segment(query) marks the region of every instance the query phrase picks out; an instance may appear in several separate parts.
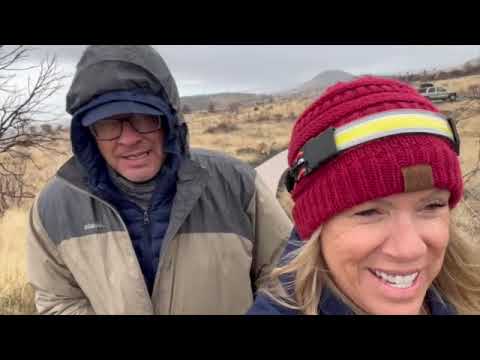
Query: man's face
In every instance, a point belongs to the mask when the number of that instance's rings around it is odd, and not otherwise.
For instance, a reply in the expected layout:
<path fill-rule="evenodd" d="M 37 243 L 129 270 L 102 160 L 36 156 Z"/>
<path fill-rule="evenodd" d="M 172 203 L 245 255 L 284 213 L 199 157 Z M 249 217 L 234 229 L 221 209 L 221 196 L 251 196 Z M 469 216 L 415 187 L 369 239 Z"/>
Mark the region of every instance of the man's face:
<path fill-rule="evenodd" d="M 163 147 L 164 139 L 164 133 L 163 129 L 159 128 L 161 124 L 155 127 L 154 121 L 161 121 L 146 115 L 135 115 L 128 117 L 123 117 L 120 119 L 107 119 L 97 122 L 92 128 L 100 152 L 108 164 L 118 173 L 130 181 L 139 183 L 151 180 L 159 171 L 166 157 Z M 119 137 L 112 140 L 103 140 L 115 137 L 107 134 L 119 134 L 119 130 L 123 128 Z"/>

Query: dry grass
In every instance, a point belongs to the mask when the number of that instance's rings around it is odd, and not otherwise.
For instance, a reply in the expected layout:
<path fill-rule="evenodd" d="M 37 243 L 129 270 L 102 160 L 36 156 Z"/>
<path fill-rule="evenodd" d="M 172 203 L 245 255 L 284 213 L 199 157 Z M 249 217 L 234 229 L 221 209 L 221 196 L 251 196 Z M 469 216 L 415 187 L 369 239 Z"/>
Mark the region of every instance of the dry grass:
<path fill-rule="evenodd" d="M 457 92 L 459 94 L 464 94 L 468 93 L 471 86 L 480 86 L 480 75 L 471 75 L 463 77 L 456 78 L 443 80 L 433 81 L 436 86 L 446 87 L 449 91 Z M 420 84 L 420 82 L 414 82 L 413 85 L 416 86 Z"/>
<path fill-rule="evenodd" d="M 0 259 L 2 259 L 0 269 L 0 314 L 22 314 L 34 312 L 33 297 L 33 290 L 26 284 L 25 267 L 26 263 L 25 258 L 25 248 L 26 230 L 27 212 L 23 209 L 10 209 L 0 220 Z"/>
<path fill-rule="evenodd" d="M 460 94 L 464 94 L 468 93 L 470 86 L 476 86 L 480 85 L 480 75 L 473 75 L 452 79 L 436 81 L 437 85 L 445 87 L 451 91 L 454 91 Z"/>
<path fill-rule="evenodd" d="M 254 164 L 287 147 L 294 119 L 307 107 L 311 100 L 301 100 L 265 105 L 255 108 L 241 108 L 238 113 L 192 114 L 186 116 L 190 130 L 191 147 L 200 147 L 222 151 L 247 162 Z M 33 292 L 26 283 L 25 272 L 25 241 L 27 214 L 30 203 L 26 203 L 23 207 L 9 210 L 0 221 L 0 314 L 25 314 L 34 312 L 33 299 Z M 480 101 L 461 102 L 440 104 L 442 110 L 453 114 L 460 119 L 459 128 L 462 138 L 462 149 L 461 162 L 464 173 L 470 172 L 480 164 Z M 480 201 L 475 199 L 480 199 L 480 175 L 476 174 L 468 180 L 466 201 L 457 209 L 457 221 L 462 233 L 470 239 L 475 240 L 480 232 Z M 32 165 L 28 169 L 29 178 L 35 192 L 38 192 L 70 155 L 70 143 L 57 143 L 57 148 L 65 154 L 51 153 L 47 155 L 37 150 L 32 153 L 38 168 Z M 277 196 L 289 214 L 293 204 L 288 193 L 280 191 Z M 224 130 L 211 133 L 206 132 L 208 128 Z M 458 80 L 458 86 L 463 82 L 468 85 L 467 80 Z"/>
<path fill-rule="evenodd" d="M 291 101 L 278 104 L 270 104 L 257 107 L 242 108 L 237 115 L 227 112 L 211 114 L 192 114 L 187 116 L 190 132 L 192 147 L 206 148 L 221 151 L 254 165 L 275 153 L 286 148 L 289 142 L 291 129 L 295 119 L 308 104 L 304 101 Z"/>
<path fill-rule="evenodd" d="M 31 314 L 35 312 L 32 288 L 26 283 L 26 265 L 25 252 L 26 228 L 28 211 L 33 201 L 27 199 L 20 207 L 9 209 L 0 220 L 0 314 Z M 59 151 L 46 153 L 36 149 L 32 151 L 33 162 L 27 168 L 27 178 L 32 192 L 37 193 L 69 156 L 70 152 L 68 142 L 57 142 L 53 147 Z"/>

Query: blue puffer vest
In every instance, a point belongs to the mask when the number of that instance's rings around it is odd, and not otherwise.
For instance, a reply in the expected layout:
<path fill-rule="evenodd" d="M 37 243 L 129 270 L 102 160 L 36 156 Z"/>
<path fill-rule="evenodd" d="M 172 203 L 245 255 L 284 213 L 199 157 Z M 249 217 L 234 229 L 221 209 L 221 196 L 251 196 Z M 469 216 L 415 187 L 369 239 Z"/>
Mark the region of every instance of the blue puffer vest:
<path fill-rule="evenodd" d="M 181 141 L 177 125 L 178 123 L 175 113 L 167 103 L 157 96 L 155 100 L 156 107 L 164 113 L 167 120 L 163 127 L 165 131 L 164 151 L 167 155 L 166 160 L 158 174 L 156 187 L 149 207 L 146 212 L 133 202 L 128 200 L 124 194 L 120 192 L 110 179 L 106 164 L 97 147 L 96 143 L 89 130 L 81 125 L 81 116 L 75 117 L 71 128 L 71 135 L 73 151 L 79 162 L 85 169 L 88 176 L 88 185 L 93 194 L 108 202 L 116 208 L 126 225 L 150 294 L 152 293 L 155 277 L 159 262 L 163 239 L 169 223 L 171 209 L 176 190 L 177 172 L 184 154 L 181 153 Z M 91 102 L 97 102 L 105 101 L 109 94 L 104 94 Z M 138 99 L 138 91 L 134 91 L 135 95 Z M 152 96 L 147 93 L 140 96 Z M 91 107 L 91 103 L 86 106 Z"/>

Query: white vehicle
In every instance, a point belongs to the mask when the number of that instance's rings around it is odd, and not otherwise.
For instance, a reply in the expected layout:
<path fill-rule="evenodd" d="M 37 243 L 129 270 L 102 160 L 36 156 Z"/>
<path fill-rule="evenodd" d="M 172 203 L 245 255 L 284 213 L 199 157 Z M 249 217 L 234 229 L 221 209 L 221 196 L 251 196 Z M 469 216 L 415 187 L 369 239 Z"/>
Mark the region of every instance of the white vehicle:
<path fill-rule="evenodd" d="M 445 88 L 441 87 L 430 87 L 426 88 L 420 89 L 420 93 L 432 101 L 456 101 L 457 97 L 457 96 L 455 92 L 448 92 Z"/>

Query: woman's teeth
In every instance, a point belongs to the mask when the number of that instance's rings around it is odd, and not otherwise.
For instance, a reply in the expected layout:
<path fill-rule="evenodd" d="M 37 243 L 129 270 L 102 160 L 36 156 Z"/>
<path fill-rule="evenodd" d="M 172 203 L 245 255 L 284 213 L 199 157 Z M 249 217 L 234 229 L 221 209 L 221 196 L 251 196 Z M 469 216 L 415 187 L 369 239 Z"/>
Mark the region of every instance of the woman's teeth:
<path fill-rule="evenodd" d="M 411 287 L 418 276 L 420 272 L 416 272 L 408 275 L 402 275 L 388 274 L 384 272 L 376 270 L 371 271 L 379 278 L 393 287 L 398 288 L 407 288 Z"/>

